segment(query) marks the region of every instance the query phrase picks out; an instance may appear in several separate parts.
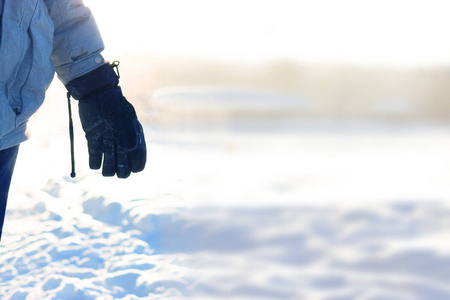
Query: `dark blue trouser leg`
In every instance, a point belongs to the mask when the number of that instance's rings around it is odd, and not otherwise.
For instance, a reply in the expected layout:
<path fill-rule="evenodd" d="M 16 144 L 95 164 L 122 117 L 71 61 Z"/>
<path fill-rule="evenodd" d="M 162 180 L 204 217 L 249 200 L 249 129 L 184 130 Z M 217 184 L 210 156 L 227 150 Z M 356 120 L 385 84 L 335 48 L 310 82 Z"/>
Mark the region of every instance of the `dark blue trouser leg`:
<path fill-rule="evenodd" d="M 6 209 L 8 193 L 10 187 L 11 179 L 15 164 L 18 152 L 19 146 L 14 147 L 10 148 L 0 151 L 0 241 L 3 227 Z"/>

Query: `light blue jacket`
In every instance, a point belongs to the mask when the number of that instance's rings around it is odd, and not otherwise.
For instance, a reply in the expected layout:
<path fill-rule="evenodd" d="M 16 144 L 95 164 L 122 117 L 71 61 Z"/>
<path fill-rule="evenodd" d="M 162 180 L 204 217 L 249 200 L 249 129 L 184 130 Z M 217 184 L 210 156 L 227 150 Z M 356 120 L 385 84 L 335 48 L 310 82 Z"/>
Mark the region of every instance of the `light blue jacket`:
<path fill-rule="evenodd" d="M 44 100 L 45 92 L 53 78 L 55 69 L 60 80 L 65 84 L 71 80 L 87 73 L 105 63 L 100 53 L 105 48 L 94 19 L 89 9 L 85 7 L 82 0 L 0 0 L 1 13 L 0 44 L 0 150 L 14 146 L 27 139 L 26 128 L 27 121 L 37 110 Z"/>

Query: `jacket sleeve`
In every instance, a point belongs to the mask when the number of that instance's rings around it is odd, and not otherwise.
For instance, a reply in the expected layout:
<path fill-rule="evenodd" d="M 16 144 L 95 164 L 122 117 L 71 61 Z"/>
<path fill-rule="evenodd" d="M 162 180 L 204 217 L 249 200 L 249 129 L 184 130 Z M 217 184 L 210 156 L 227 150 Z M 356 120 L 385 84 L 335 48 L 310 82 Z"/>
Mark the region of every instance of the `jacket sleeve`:
<path fill-rule="evenodd" d="M 100 53 L 104 49 L 104 45 L 96 23 L 90 10 L 84 5 L 82 0 L 44 0 L 51 18 L 55 26 L 53 48 L 51 57 L 58 77 L 64 84 L 89 72 L 104 64 L 104 60 Z"/>

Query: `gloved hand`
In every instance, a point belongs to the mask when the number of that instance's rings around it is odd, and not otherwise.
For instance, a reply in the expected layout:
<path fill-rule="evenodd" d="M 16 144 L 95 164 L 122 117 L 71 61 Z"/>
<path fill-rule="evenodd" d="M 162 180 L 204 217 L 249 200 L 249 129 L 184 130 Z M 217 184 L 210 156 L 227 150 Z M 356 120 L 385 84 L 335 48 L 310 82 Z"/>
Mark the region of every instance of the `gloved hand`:
<path fill-rule="evenodd" d="M 138 172 L 144 169 L 146 161 L 146 146 L 142 127 L 137 118 L 134 108 L 124 97 L 118 83 L 118 78 L 111 65 L 105 64 L 89 73 L 69 82 L 66 87 L 70 94 L 79 101 L 79 113 L 83 129 L 88 143 L 89 163 L 91 169 L 100 169 L 103 160 L 102 176 L 112 176 L 116 174 L 120 178 L 126 178 L 133 172 Z"/>

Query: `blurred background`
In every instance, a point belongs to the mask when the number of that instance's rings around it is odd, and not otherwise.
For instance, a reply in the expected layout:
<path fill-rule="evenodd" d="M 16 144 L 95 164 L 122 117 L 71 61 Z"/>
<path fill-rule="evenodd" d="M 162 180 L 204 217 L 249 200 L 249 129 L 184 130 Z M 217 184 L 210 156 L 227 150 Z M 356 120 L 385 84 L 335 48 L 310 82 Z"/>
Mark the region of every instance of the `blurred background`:
<path fill-rule="evenodd" d="M 450 73 L 448 68 L 450 44 L 447 34 L 450 22 L 446 14 L 450 5 L 442 0 L 422 1 L 366 1 L 346 0 L 337 2 L 328 0 L 312 1 L 215 1 L 197 0 L 188 3 L 183 1 L 89 1 L 85 3 L 94 11 L 106 45 L 104 54 L 107 60 L 121 60 L 122 86 L 140 109 L 143 118 L 147 118 L 152 105 L 163 105 L 165 110 L 173 107 L 160 99 L 161 93 L 152 99 L 153 92 L 160 91 L 174 103 L 186 92 L 193 93 L 192 87 L 204 97 L 214 97 L 219 91 L 203 90 L 207 88 L 235 91 L 234 97 L 245 97 L 237 101 L 244 106 L 261 92 L 282 94 L 277 101 L 258 101 L 262 106 L 268 102 L 282 109 L 301 115 L 302 120 L 342 120 L 357 119 L 383 122 L 406 121 L 446 122 L 449 116 L 448 83 Z M 298 106 L 292 98 L 298 98 Z"/>
<path fill-rule="evenodd" d="M 105 226 L 115 226 L 132 241 L 137 238 L 155 252 L 155 256 L 142 256 L 143 262 L 161 256 L 177 271 L 159 282 L 161 263 L 152 261 L 158 268 L 140 271 L 137 283 L 120 285 L 125 294 L 155 296 L 164 291 L 162 299 L 194 293 L 200 299 L 450 299 L 448 280 L 450 273 L 450 107 L 450 2 L 443 0 L 340 0 L 267 0 L 262 1 L 244 0 L 210 1 L 206 0 L 84 0 L 95 15 L 106 45 L 105 59 L 120 61 L 121 86 L 126 96 L 134 105 L 145 128 L 149 153 L 148 169 L 126 181 L 110 181 L 87 169 L 86 151 L 79 122 L 75 116 L 79 178 L 75 186 L 67 177 L 69 166 L 65 89 L 56 79 L 49 89 L 46 102 L 29 125 L 34 138 L 22 152 L 43 153 L 34 149 L 50 149 L 66 154 L 52 157 L 51 164 L 36 170 L 45 169 L 49 176 L 35 176 L 34 187 L 52 195 L 78 194 L 83 212 Z M 136 272 L 131 259 L 124 255 L 120 259 Z M 105 284 L 107 290 L 116 298 L 117 288 Z M 108 211 L 123 218 L 107 219 Z M 27 190 L 20 190 L 20 195 L 35 195 Z M 23 170 L 16 178 L 28 178 Z M 133 274 L 118 280 L 135 278 Z"/>

